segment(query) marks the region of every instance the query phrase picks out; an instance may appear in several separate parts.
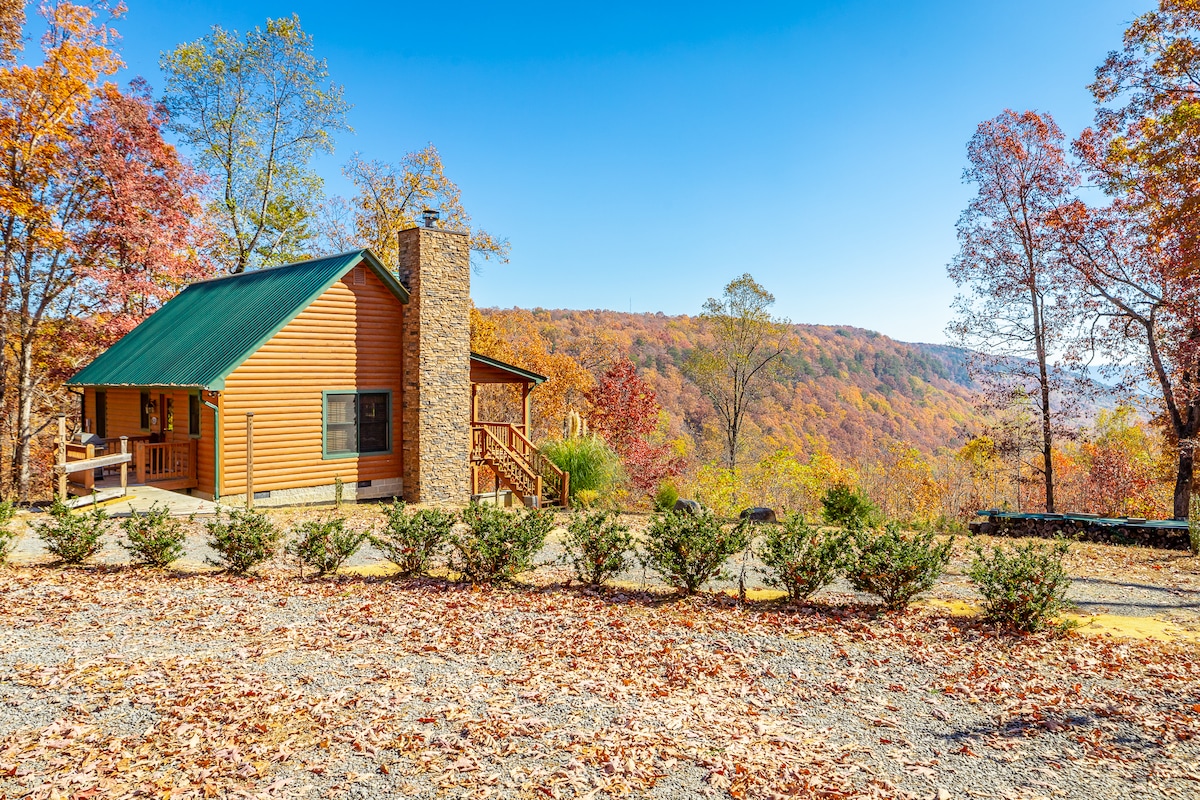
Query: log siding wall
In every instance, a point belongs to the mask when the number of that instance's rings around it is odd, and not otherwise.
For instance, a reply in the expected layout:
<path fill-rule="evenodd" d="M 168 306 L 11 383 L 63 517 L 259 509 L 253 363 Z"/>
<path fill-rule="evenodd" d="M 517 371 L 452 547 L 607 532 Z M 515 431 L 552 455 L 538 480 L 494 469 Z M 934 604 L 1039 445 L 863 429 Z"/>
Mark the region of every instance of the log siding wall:
<path fill-rule="evenodd" d="M 245 413 L 254 412 L 254 488 L 256 492 L 330 485 L 338 478 L 347 483 L 400 478 L 402 431 L 401 426 L 402 388 L 400 336 L 404 307 L 371 270 L 363 268 L 367 281 L 357 286 L 353 270 L 310 305 L 228 376 L 222 399 L 222 497 L 245 493 Z M 390 454 L 324 458 L 322 447 L 323 391 L 387 390 L 391 392 L 392 446 Z"/>

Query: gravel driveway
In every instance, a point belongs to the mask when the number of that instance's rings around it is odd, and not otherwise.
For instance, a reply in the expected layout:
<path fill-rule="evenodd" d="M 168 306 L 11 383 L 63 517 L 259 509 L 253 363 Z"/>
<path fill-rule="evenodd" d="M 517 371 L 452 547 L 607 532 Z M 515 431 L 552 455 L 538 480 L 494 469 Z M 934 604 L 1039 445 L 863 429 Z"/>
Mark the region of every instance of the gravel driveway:
<path fill-rule="evenodd" d="M 757 602 L 746 607 L 718 594 L 688 600 L 637 591 L 591 592 L 558 588 L 477 589 L 429 580 L 410 582 L 351 577 L 304 581 L 278 571 L 256 579 L 127 569 L 29 567 L 0 571 L 0 669 L 0 795 L 12 797 L 514 797 L 1050 797 L 1087 798 L 1194 797 L 1200 782 L 1200 669 L 1194 647 L 1085 637 L 1007 637 L 932 608 L 881 617 L 834 592 L 809 607 Z"/>

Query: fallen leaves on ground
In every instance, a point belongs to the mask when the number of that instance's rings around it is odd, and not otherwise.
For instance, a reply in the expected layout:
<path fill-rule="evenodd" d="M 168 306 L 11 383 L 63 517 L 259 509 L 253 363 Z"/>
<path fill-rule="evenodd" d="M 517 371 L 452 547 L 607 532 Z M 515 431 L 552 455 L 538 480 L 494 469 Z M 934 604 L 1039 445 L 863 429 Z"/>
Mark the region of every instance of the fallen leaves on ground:
<path fill-rule="evenodd" d="M 0 795 L 37 798 L 380 797 L 397 796 L 504 797 L 708 796 L 741 798 L 966 796 L 971 789 L 1012 797 L 1064 796 L 1119 797 L 1136 785 L 1183 797 L 1200 788 L 1200 667 L 1194 646 L 1085 637 L 1007 636 L 932 607 L 883 617 L 853 605 L 740 604 L 719 594 L 688 599 L 632 592 L 591 593 L 556 587 L 481 589 L 428 580 L 410 582 L 356 577 L 306 581 L 283 575 L 249 578 L 118 569 L 58 570 L 31 567 L 1 573 Z"/>

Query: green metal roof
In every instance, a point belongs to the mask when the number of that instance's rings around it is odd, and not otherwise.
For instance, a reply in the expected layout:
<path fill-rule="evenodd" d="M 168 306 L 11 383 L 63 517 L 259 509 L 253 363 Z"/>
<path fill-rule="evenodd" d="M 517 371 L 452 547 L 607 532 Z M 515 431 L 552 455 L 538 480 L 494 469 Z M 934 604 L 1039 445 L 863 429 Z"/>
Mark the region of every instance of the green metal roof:
<path fill-rule="evenodd" d="M 225 377 L 352 268 L 361 264 L 370 267 L 402 302 L 408 302 L 408 292 L 369 250 L 363 249 L 291 264 L 206 280 L 190 285 L 66 382 L 74 386 L 182 386 L 223 390 Z"/>

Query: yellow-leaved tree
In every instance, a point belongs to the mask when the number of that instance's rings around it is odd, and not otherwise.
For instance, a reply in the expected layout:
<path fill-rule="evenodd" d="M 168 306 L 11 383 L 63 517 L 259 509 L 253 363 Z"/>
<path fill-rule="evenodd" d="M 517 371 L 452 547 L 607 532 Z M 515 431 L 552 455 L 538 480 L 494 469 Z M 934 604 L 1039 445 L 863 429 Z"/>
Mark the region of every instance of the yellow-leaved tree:
<path fill-rule="evenodd" d="M 343 229 L 347 235 L 352 226 L 353 246 L 368 246 L 387 266 L 398 264 L 398 232 L 416 226 L 426 208 L 438 210 L 438 227 L 469 234 L 473 257 L 508 262 L 509 242 L 474 226 L 470 216 L 462 206 L 460 188 L 446 176 L 440 154 L 434 145 L 430 144 L 422 149 L 408 153 L 397 163 L 363 159 L 357 155 L 344 167 L 343 172 L 354 184 L 357 193 L 349 203 L 349 211 L 353 221 Z M 330 207 L 334 231 L 345 214 L 344 201 L 335 199 Z M 339 250 L 350 248 L 338 245 Z"/>

